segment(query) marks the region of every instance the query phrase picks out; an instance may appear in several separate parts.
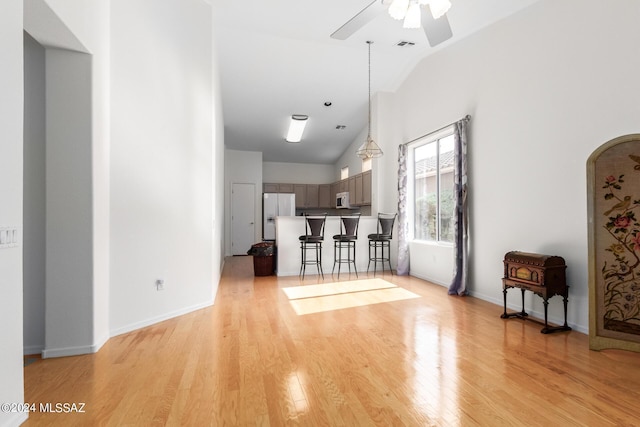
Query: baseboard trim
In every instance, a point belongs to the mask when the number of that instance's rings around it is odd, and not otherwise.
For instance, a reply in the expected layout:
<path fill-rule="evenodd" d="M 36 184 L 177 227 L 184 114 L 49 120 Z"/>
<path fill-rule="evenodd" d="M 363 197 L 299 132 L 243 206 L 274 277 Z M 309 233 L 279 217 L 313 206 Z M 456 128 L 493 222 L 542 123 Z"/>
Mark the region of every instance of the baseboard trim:
<path fill-rule="evenodd" d="M 504 299 L 491 298 L 484 295 L 473 292 L 469 292 L 469 296 L 483 300 L 496 305 L 500 308 L 497 312 L 496 317 L 499 317 L 504 311 Z M 539 311 L 528 308 L 526 308 L 527 313 L 537 320 L 544 321 L 544 312 Z M 568 325 L 574 330 L 588 335 L 588 327 L 576 324 L 568 323 Z M 548 316 L 548 322 L 557 325 L 564 325 L 564 319 L 553 316 Z M 507 303 L 507 309 L 511 311 L 518 312 L 522 310 L 522 304 L 519 305 Z"/>
<path fill-rule="evenodd" d="M 109 339 L 111 337 L 106 334 L 105 334 L 91 346 L 92 352 L 96 354 Z"/>
<path fill-rule="evenodd" d="M 413 277 L 420 278 L 418 279 L 424 280 L 430 283 L 438 285 L 443 287 L 447 287 L 448 289 L 449 284 L 446 284 L 437 280 L 428 277 L 424 275 L 412 273 L 413 272 L 409 272 L 409 275 Z"/>
<path fill-rule="evenodd" d="M 23 355 L 27 356 L 28 355 L 32 355 L 41 354 L 44 350 L 44 345 L 32 345 L 28 346 L 24 346 L 23 349 Z"/>
<path fill-rule="evenodd" d="M 113 337 L 137 330 L 167 320 L 198 310 L 209 307 L 213 305 L 213 301 L 214 300 L 198 304 L 151 318 L 114 329 L 110 330 L 110 336 Z"/>
<path fill-rule="evenodd" d="M 44 359 L 48 358 L 65 357 L 96 353 L 93 349 L 94 345 L 87 345 L 85 346 L 80 346 L 60 348 L 47 349 L 45 348 L 42 352 L 42 358 Z"/>

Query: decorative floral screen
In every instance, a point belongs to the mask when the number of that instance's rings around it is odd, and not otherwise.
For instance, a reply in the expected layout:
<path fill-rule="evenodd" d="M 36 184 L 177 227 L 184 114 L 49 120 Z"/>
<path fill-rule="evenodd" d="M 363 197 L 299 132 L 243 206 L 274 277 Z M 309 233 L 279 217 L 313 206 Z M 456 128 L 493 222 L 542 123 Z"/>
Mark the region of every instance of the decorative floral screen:
<path fill-rule="evenodd" d="M 592 349 L 621 348 L 640 351 L 640 135 L 631 135 L 613 140 L 599 148 L 589 159 L 589 172 L 590 266 L 590 344 Z"/>

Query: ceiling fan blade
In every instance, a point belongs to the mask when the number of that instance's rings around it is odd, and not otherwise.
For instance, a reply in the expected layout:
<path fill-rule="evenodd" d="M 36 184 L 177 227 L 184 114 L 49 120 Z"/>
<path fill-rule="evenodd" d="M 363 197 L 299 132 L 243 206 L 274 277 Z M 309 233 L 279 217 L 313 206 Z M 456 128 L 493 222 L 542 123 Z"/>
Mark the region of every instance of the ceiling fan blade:
<path fill-rule="evenodd" d="M 448 20 L 446 14 L 437 19 L 433 18 L 431 11 L 428 4 L 421 15 L 422 25 L 424 31 L 431 47 L 433 47 L 451 38 L 453 34 Z"/>
<path fill-rule="evenodd" d="M 332 38 L 340 40 L 345 40 L 361 28 L 380 14 L 387 6 L 380 0 L 373 0 L 370 4 L 349 20 L 329 36 Z"/>

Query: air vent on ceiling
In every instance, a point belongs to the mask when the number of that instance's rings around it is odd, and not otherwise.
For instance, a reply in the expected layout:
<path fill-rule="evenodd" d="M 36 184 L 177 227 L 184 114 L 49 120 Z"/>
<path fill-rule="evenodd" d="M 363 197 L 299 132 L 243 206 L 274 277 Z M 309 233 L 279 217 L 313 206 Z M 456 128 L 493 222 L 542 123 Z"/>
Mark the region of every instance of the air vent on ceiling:
<path fill-rule="evenodd" d="M 415 44 L 414 42 L 406 41 L 401 41 L 397 43 L 397 46 L 401 47 L 410 46 L 414 46 Z"/>

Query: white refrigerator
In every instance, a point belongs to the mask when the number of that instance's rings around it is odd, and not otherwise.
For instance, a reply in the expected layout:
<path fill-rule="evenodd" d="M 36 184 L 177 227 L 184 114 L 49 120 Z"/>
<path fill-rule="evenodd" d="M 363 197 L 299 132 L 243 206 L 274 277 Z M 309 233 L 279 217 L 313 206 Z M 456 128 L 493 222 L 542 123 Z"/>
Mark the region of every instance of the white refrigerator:
<path fill-rule="evenodd" d="M 263 240 L 276 240 L 276 225 L 275 218 L 278 216 L 295 216 L 295 194 L 285 193 L 263 193 Z"/>

